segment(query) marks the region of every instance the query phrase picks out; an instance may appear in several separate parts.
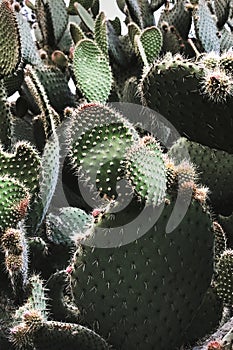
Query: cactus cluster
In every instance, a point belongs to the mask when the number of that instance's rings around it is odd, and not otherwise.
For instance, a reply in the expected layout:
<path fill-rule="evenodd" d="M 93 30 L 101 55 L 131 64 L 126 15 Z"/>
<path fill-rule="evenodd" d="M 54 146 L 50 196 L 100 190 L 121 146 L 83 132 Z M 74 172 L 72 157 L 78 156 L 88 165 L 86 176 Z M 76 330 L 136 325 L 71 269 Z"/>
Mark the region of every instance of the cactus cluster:
<path fill-rule="evenodd" d="M 233 143 L 232 139 L 233 73 L 233 0 L 116 0 L 116 4 L 124 16 L 124 23 L 117 17 L 110 21 L 101 9 L 101 0 L 24 0 L 0 0 L 0 350 L 44 350 L 48 349 L 93 350 L 123 350 L 230 349 L 233 342 L 233 229 Z M 164 117 L 151 121 L 146 120 L 151 115 Z"/>

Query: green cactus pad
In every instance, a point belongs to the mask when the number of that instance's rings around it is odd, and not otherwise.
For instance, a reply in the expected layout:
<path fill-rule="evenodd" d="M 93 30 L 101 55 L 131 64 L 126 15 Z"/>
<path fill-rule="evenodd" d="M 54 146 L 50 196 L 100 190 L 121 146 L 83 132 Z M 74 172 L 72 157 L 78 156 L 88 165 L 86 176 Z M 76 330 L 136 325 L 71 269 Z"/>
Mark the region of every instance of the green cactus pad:
<path fill-rule="evenodd" d="M 38 275 L 33 275 L 30 279 L 29 281 L 31 289 L 31 294 L 28 299 L 28 303 L 32 309 L 34 309 L 40 311 L 43 316 L 44 320 L 46 320 L 48 316 L 48 312 L 46 302 L 47 298 L 45 294 L 46 290 L 41 279 Z"/>
<path fill-rule="evenodd" d="M 214 8 L 215 14 L 217 18 L 217 26 L 220 28 L 222 28 L 228 19 L 230 10 L 230 0 L 214 0 L 213 5 L 214 3 Z"/>
<path fill-rule="evenodd" d="M 35 310 L 39 312 L 42 317 L 44 321 L 46 321 L 48 317 L 47 303 L 47 298 L 45 294 L 46 290 L 41 279 L 38 275 L 33 275 L 29 280 L 30 291 L 30 295 L 28 298 L 27 302 L 15 312 L 15 323 L 23 320 L 24 313 L 31 310 Z"/>
<path fill-rule="evenodd" d="M 233 43 L 233 38 L 232 33 L 228 31 L 224 26 L 220 32 L 220 46 L 221 52 L 227 51 L 232 49 Z"/>
<path fill-rule="evenodd" d="M 233 208 L 232 203 L 233 199 L 232 180 L 233 155 L 226 152 L 210 148 L 194 142 L 189 141 L 185 138 L 181 138 L 175 143 L 169 151 L 169 155 L 176 159 L 182 156 L 182 149 L 188 152 L 190 159 L 195 165 L 197 170 L 199 182 L 210 189 L 209 197 L 213 206 L 215 211 L 222 213 L 226 207 L 229 213 Z"/>
<path fill-rule="evenodd" d="M 30 198 L 29 193 L 25 186 L 16 180 L 11 177 L 5 176 L 0 176 L 0 231 L 1 231 L 9 227 L 16 228 L 17 224 L 25 217 L 27 210 Z"/>
<path fill-rule="evenodd" d="M 97 17 L 95 22 L 95 26 L 94 33 L 95 41 L 105 56 L 108 57 L 108 44 L 107 31 L 106 18 L 104 13 L 102 11 Z"/>
<path fill-rule="evenodd" d="M 65 76 L 61 71 L 61 70 L 55 67 L 44 66 L 42 67 L 35 67 L 34 71 L 44 88 L 49 100 L 49 102 L 56 112 L 63 116 L 64 109 L 69 106 L 74 108 L 75 104 L 75 99 L 68 85 L 68 81 Z"/>
<path fill-rule="evenodd" d="M 233 251 L 229 249 L 222 254 L 217 265 L 217 276 L 215 282 L 218 295 L 225 305 L 231 306 L 233 303 Z"/>
<path fill-rule="evenodd" d="M 5 77 L 4 77 L 3 81 L 5 86 L 6 92 L 8 97 L 12 95 L 16 92 L 19 91 L 23 82 L 23 77 L 24 79 L 23 73 L 23 69 L 19 69 L 14 73 L 12 74 Z"/>
<path fill-rule="evenodd" d="M 60 166 L 60 145 L 58 136 L 53 125 L 53 132 L 52 136 L 48 139 L 46 144 L 44 150 L 41 161 L 41 170 L 39 175 L 40 189 L 39 196 L 40 200 L 38 204 L 37 212 L 39 213 L 39 219 L 38 217 L 37 228 L 41 224 L 46 214 L 54 194 L 57 184 Z"/>
<path fill-rule="evenodd" d="M 1 175 L 8 175 L 19 180 L 23 184 L 29 189 L 31 194 L 35 194 L 38 190 L 39 184 L 39 173 L 41 164 L 40 163 L 40 157 L 38 153 L 35 148 L 26 142 L 18 142 L 14 147 L 14 152 L 12 153 L 4 152 L 0 144 L 0 171 Z"/>
<path fill-rule="evenodd" d="M 19 27 L 18 26 L 16 16 L 11 5 L 9 1 L 2 0 L 0 4 L 0 11 L 1 15 L 0 20 L 0 65 L 1 69 L 0 76 L 4 77 L 11 74 L 15 72 L 21 61 L 21 47 Z"/>
<path fill-rule="evenodd" d="M 58 0 L 55 2 L 51 0 L 48 0 L 45 2 L 41 0 L 36 0 L 35 6 L 37 18 L 41 32 L 43 36 L 44 43 L 53 47 L 59 42 L 62 37 L 63 33 L 64 33 L 68 23 L 68 16 L 65 4 L 63 0 Z"/>
<path fill-rule="evenodd" d="M 77 11 L 75 7 L 74 6 L 74 5 L 76 2 L 80 4 L 87 10 L 91 8 L 94 2 L 94 0 L 80 0 L 78 1 L 74 0 L 70 0 L 69 4 L 68 9 L 67 8 L 69 14 L 72 15 L 76 15 L 77 13 Z"/>
<path fill-rule="evenodd" d="M 82 3 L 76 2 L 75 8 L 79 15 L 79 16 L 83 22 L 90 31 L 94 33 L 95 23 L 92 17 L 88 11 L 80 4 Z"/>
<path fill-rule="evenodd" d="M 125 12 L 126 1 L 124 0 L 116 0 L 117 5 L 120 10 L 121 10 L 124 14 Z"/>
<path fill-rule="evenodd" d="M 76 324 L 54 322 L 50 321 L 45 324 L 38 332 L 35 336 L 34 343 L 39 350 L 55 350 L 67 348 L 75 350 L 77 348 L 84 350 L 108 350 L 109 348 L 105 340 L 98 335 L 98 334 L 87 328 Z M 54 340 L 56 344 L 54 347 Z"/>
<path fill-rule="evenodd" d="M 149 4 L 148 0 L 126 0 L 125 2 L 128 8 L 129 13 L 132 21 L 136 23 L 141 29 L 155 25 L 154 24 L 154 19 L 152 11 Z"/>
<path fill-rule="evenodd" d="M 57 49 L 61 51 L 68 56 L 69 56 L 71 51 L 70 51 L 73 45 L 73 43 L 69 28 L 68 25 L 60 40 L 57 46 Z"/>
<path fill-rule="evenodd" d="M 232 119 L 231 112 L 233 104 L 233 98 L 229 95 L 226 102 L 218 103 L 203 95 L 202 89 L 204 77 L 204 69 L 201 63 L 193 63 L 184 59 L 180 56 L 170 57 L 167 55 L 162 61 L 154 63 L 150 69 L 144 74 L 140 85 L 140 93 L 143 104 L 160 113 L 171 122 L 181 135 L 187 135 L 192 140 L 214 148 L 232 152 L 233 143 L 231 139 L 232 130 Z M 198 134 L 195 130 L 199 130 Z M 221 133 L 218 132 L 221 128 Z"/>
<path fill-rule="evenodd" d="M 27 65 L 25 69 L 25 82 L 28 88 L 36 103 L 39 107 L 41 113 L 40 117 L 43 123 L 44 135 L 45 133 L 46 138 L 48 138 L 51 133 L 52 131 L 53 133 L 53 123 L 58 124 L 60 120 L 59 116 L 51 106 L 47 95 L 45 89 L 38 76 L 37 73 L 36 69 L 29 65 Z"/>
<path fill-rule="evenodd" d="M 49 236 L 53 243 L 58 244 L 66 244 L 70 245 L 76 243 L 83 236 L 88 223 L 91 223 L 91 216 L 87 214 L 82 210 L 78 208 L 69 207 L 65 208 L 61 208 L 58 214 L 49 213 L 47 216 L 47 221 L 49 222 L 51 230 L 52 231 Z"/>
<path fill-rule="evenodd" d="M 173 203 L 165 207 L 155 227 L 151 228 L 145 235 L 133 242 L 120 247 L 103 249 L 83 246 L 83 252 L 77 251 L 74 257 L 73 270 L 71 274 L 71 289 L 76 303 L 85 318 L 85 322 L 93 327 L 98 324 L 99 333 L 104 337 L 108 337 L 110 344 L 123 350 L 132 348 L 149 350 L 155 346 L 162 350 L 178 347 L 183 343 L 185 330 L 191 322 L 210 284 L 213 270 L 213 235 L 211 229 L 211 221 L 208 213 L 204 212 L 199 203 L 192 202 L 185 217 L 178 227 L 170 234 L 165 234 L 165 228 L 173 207 Z M 125 216 L 123 211 L 118 219 L 121 223 Z M 121 235 L 127 234 L 123 228 Z M 114 221 L 110 220 L 109 223 L 112 227 Z M 140 220 L 140 228 L 143 224 Z M 145 218 L 147 222 L 150 218 Z"/>
<path fill-rule="evenodd" d="M 218 36 L 217 37 L 218 31 L 216 21 L 213 17 L 207 3 L 203 0 L 199 0 L 197 9 L 195 11 L 194 15 L 194 19 L 195 31 L 197 36 L 200 41 L 202 46 L 206 52 L 210 52 L 213 51 L 219 54 L 220 50 L 220 40 Z"/>
<path fill-rule="evenodd" d="M 37 49 L 32 37 L 31 28 L 29 24 L 25 18 L 21 13 L 16 13 L 17 23 L 18 21 L 19 30 L 21 38 L 21 45 L 22 57 L 23 63 L 27 64 L 26 63 L 34 65 L 42 65 L 42 61 L 40 57 L 39 56 Z"/>
<path fill-rule="evenodd" d="M 111 88 L 112 84 L 112 76 L 111 69 L 107 60 L 97 45 L 92 40 L 86 39 L 82 39 L 75 48 L 74 55 L 74 71 L 77 81 L 78 86 L 86 98 L 90 101 L 95 101 L 102 102 L 106 101 L 110 93 Z"/>
<path fill-rule="evenodd" d="M 115 17 L 115 19 L 113 20 L 109 20 L 109 22 L 112 26 L 116 34 L 116 35 L 120 36 L 122 35 L 122 31 L 121 22 L 119 18 L 120 17 Z"/>
<path fill-rule="evenodd" d="M 226 235 L 219 223 L 215 221 L 216 222 L 213 222 L 214 240 L 215 241 L 214 246 L 214 250 L 215 266 L 217 265 L 221 256 L 227 248 L 227 244 Z"/>
<path fill-rule="evenodd" d="M 140 41 L 148 62 L 150 65 L 156 59 L 159 54 L 161 50 L 163 41 L 163 37 L 161 31 L 156 27 L 151 27 L 144 30 L 143 30 L 139 38 Z M 140 47 L 139 50 L 140 52 Z"/>
<path fill-rule="evenodd" d="M 85 35 L 81 28 L 76 23 L 72 23 L 71 21 L 70 26 L 70 32 L 73 40 L 76 45 L 80 40 L 81 40 L 85 38 Z"/>
<path fill-rule="evenodd" d="M 45 294 L 46 290 L 41 279 L 38 275 L 35 275 L 30 278 L 30 284 L 31 290 L 30 295 L 26 303 L 15 312 L 14 321 L 14 326 L 11 330 L 10 340 L 20 349 L 25 346 L 33 345 L 38 349 L 65 349 L 75 350 L 80 345 L 82 349 L 91 350 L 99 349 L 104 350 L 108 349 L 107 343 L 98 335 L 89 329 L 76 324 L 51 321 L 48 321 L 47 298 Z"/>
<path fill-rule="evenodd" d="M 233 215 L 231 212 L 230 215 L 226 216 L 220 215 L 218 217 L 218 221 L 226 234 L 227 239 L 227 243 L 228 247 L 232 248 L 233 246 Z"/>
<path fill-rule="evenodd" d="M 187 40 L 191 26 L 192 20 L 192 16 L 191 11 L 188 11 L 183 0 L 177 0 L 174 6 L 170 9 L 164 9 L 159 19 L 158 25 L 159 29 L 163 24 L 165 22 L 170 26 L 174 26 L 183 39 Z"/>
<path fill-rule="evenodd" d="M 131 124 L 119 114 L 112 109 L 100 104 L 85 104 L 78 109 L 72 111 L 71 118 L 73 122 L 71 125 L 71 133 L 70 138 L 72 143 L 70 155 L 75 168 L 80 171 L 80 175 L 87 172 L 88 178 L 85 177 L 87 184 L 97 187 L 97 191 L 115 198 L 117 196 L 116 189 L 116 183 L 123 175 L 123 161 L 128 149 L 139 136 Z"/>
<path fill-rule="evenodd" d="M 153 12 L 159 9 L 166 1 L 167 0 L 151 0 L 151 4 L 150 5 L 151 9 Z"/>
<path fill-rule="evenodd" d="M 96 18 L 100 10 L 100 0 L 94 0 L 93 5 L 91 7 L 91 13 L 92 13 L 94 18 Z"/>
<path fill-rule="evenodd" d="M 4 80 L 0 80 L 0 130 L 0 141 L 4 146 L 5 147 L 9 147 L 11 143 L 11 137 L 12 129 L 11 131 L 12 125 L 12 116 L 9 104 L 7 101 L 7 97 L 5 87 L 3 81 Z"/>
<path fill-rule="evenodd" d="M 43 221 L 53 197 L 57 182 L 60 164 L 59 162 L 60 158 L 60 146 L 58 137 L 55 131 L 54 120 L 50 119 L 52 130 L 52 134 L 47 141 L 45 146 L 43 150 L 43 154 L 40 163 L 40 167 L 37 175 L 39 187 L 39 189 L 36 194 L 37 194 L 37 200 L 34 200 L 32 204 L 28 219 L 28 223 L 31 232 L 36 232 Z"/>
<path fill-rule="evenodd" d="M 211 286 L 207 291 L 206 295 L 204 297 L 201 305 L 198 309 L 196 314 L 189 328 L 186 332 L 186 339 L 187 339 L 186 343 L 190 344 L 196 342 L 200 339 L 204 337 L 205 338 L 207 334 L 211 334 L 220 324 L 223 312 L 223 308 L 222 304 L 217 295 L 216 290 Z M 215 348 L 210 349 L 204 347 L 204 349 L 213 350 L 219 350 Z M 200 349 L 198 345 L 198 350 Z"/>
<path fill-rule="evenodd" d="M 166 175 L 165 164 L 161 148 L 157 142 L 154 139 L 145 137 L 145 138 L 139 141 L 139 143 L 135 144 L 131 147 L 127 153 L 126 158 L 126 169 L 127 177 L 132 185 L 137 194 L 146 201 L 147 204 L 156 206 L 161 204 L 165 200 L 166 192 Z"/>
<path fill-rule="evenodd" d="M 122 95 L 122 102 L 138 104 L 140 104 L 140 99 L 137 88 L 138 88 L 138 81 L 136 77 L 130 77 L 130 78 L 126 80 Z"/>
<path fill-rule="evenodd" d="M 128 34 L 132 45 L 137 51 L 137 46 L 135 42 L 135 38 L 136 36 L 140 36 L 141 32 L 141 30 L 137 25 L 136 23 L 132 22 L 128 24 Z"/>

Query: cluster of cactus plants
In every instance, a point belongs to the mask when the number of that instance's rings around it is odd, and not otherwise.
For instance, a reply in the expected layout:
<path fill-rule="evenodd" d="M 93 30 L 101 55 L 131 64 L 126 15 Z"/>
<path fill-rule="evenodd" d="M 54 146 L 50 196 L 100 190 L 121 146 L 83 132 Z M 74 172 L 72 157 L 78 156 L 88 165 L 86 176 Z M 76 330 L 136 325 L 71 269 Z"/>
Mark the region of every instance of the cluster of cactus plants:
<path fill-rule="evenodd" d="M 32 1 L 0 0 L 0 260 L 0 349 L 44 350 L 49 349 L 91 350 L 100 349 L 222 350 L 231 349 L 233 341 L 232 307 L 233 303 L 233 185 L 232 181 L 233 165 L 232 119 L 233 93 L 233 4 L 231 0 L 116 0 L 117 5 L 124 15 L 127 32 L 123 34 L 122 24 L 118 17 L 110 21 L 100 9 L 100 0 L 38 0 Z M 169 144 L 144 127 L 148 110 L 163 116 L 181 135 Z M 135 123 L 135 109 L 141 117 Z M 71 82 L 75 87 L 75 91 L 70 90 Z"/>

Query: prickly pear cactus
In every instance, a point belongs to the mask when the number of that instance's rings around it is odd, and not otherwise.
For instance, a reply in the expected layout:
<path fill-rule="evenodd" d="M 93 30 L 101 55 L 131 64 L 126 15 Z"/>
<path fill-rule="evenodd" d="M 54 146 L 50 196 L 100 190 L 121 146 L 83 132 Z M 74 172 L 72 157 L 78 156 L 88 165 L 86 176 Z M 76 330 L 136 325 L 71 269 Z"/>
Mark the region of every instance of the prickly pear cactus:
<path fill-rule="evenodd" d="M 232 113 L 233 93 L 233 9 L 231 0 L 118 0 L 110 2 L 121 12 L 111 19 L 100 0 L 37 0 L 33 1 L 0 0 L 0 300 L 0 350 L 42 350 L 51 349 L 90 350 L 98 349 L 225 350 L 231 347 L 233 330 L 232 309 L 233 281 L 232 249 L 233 187 L 232 177 L 233 131 Z"/>
<path fill-rule="evenodd" d="M 211 230 L 211 220 L 209 214 L 203 210 L 202 205 L 194 200 L 191 204 L 182 222 L 172 233 L 166 234 L 167 219 L 170 215 L 174 203 L 165 206 L 157 223 L 139 239 L 121 247 L 103 249 L 90 247 L 83 245 L 81 250 L 77 250 L 73 259 L 71 278 L 71 287 L 74 299 L 84 319 L 104 337 L 109 339 L 109 343 L 118 349 L 126 349 L 134 347 L 136 349 L 151 349 L 158 344 L 161 349 L 168 349 L 171 343 L 176 347 L 181 345 L 184 339 L 184 334 L 202 301 L 210 282 L 212 274 L 213 252 L 213 234 Z M 91 227 L 91 235 L 95 236 L 95 230 L 105 224 L 111 227 L 114 223 L 110 218 L 107 224 L 104 218 Z M 127 235 L 127 231 L 120 232 L 120 227 L 118 234 Z M 118 215 L 128 215 L 124 212 Z"/>

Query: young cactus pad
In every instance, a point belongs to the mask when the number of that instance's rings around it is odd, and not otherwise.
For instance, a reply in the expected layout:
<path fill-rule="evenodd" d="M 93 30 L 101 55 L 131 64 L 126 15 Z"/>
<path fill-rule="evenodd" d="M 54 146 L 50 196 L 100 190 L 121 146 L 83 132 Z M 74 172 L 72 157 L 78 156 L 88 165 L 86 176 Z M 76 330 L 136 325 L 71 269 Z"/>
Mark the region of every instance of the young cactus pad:
<path fill-rule="evenodd" d="M 128 149 L 139 137 L 136 131 L 130 123 L 114 110 L 106 106 L 99 104 L 90 103 L 70 111 L 71 122 L 70 141 L 71 145 L 70 156 L 72 162 L 75 168 L 79 170 L 80 175 L 87 173 L 85 179 L 87 184 L 96 186 L 99 192 L 115 198 L 117 196 L 116 189 L 116 183 L 123 175 L 123 163 Z"/>
<path fill-rule="evenodd" d="M 74 55 L 74 72 L 77 80 L 77 84 L 80 89 L 88 101 L 105 102 L 109 96 L 112 84 L 112 76 L 111 69 L 109 65 L 108 61 L 104 54 L 94 41 L 88 39 L 84 39 L 79 42 L 75 48 Z"/>

